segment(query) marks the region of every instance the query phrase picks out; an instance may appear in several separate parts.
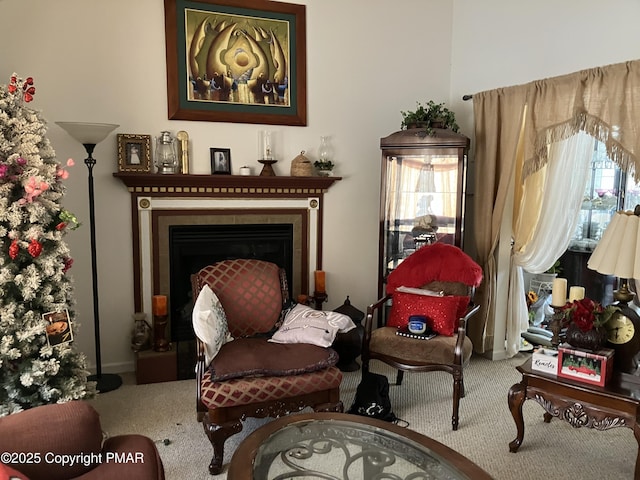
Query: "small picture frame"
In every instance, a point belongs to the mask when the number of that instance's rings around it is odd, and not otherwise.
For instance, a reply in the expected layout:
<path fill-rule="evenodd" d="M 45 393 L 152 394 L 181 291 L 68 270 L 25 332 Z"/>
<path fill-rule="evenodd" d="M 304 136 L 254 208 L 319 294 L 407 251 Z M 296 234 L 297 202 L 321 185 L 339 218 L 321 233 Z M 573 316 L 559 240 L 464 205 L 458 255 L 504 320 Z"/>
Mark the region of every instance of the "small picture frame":
<path fill-rule="evenodd" d="M 211 174 L 231 174 L 231 156 L 230 149 L 226 148 L 210 148 L 211 164 Z"/>
<path fill-rule="evenodd" d="M 73 335 L 71 327 L 71 323 L 68 310 L 64 310 L 59 312 L 48 312 L 43 314 L 43 319 L 47 321 L 47 325 L 45 326 L 47 341 L 50 346 L 54 346 L 72 342 L 73 340 Z"/>
<path fill-rule="evenodd" d="M 117 134 L 118 144 L 118 168 L 119 172 L 134 172 L 151 173 L 151 135 L 125 134 Z"/>

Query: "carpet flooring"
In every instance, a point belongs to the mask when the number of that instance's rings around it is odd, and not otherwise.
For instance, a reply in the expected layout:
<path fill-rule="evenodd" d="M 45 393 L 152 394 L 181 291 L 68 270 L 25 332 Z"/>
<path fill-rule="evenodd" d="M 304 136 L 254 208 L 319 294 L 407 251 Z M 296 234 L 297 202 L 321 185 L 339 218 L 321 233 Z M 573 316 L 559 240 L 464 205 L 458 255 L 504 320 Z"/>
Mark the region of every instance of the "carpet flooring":
<path fill-rule="evenodd" d="M 465 371 L 466 397 L 461 400 L 459 430 L 451 431 L 451 413 L 452 377 L 442 372 L 406 373 L 401 387 L 394 385 L 395 371 L 377 361 L 372 362 L 372 371 L 386 374 L 391 383 L 390 396 L 395 414 L 410 423 L 409 428 L 428 436 L 456 450 L 477 464 L 497 480 L 632 479 L 638 448 L 632 429 L 618 428 L 605 431 L 572 427 L 567 423 L 554 418 L 549 425 L 543 422 L 543 408 L 534 401 L 525 401 L 523 408 L 525 427 L 524 442 L 517 453 L 510 453 L 507 444 L 516 437 L 516 427 L 507 405 L 507 392 L 512 385 L 520 381 L 520 375 L 514 368 L 528 358 L 528 353 L 521 353 L 512 359 L 496 361 L 474 356 Z M 99 395 L 90 401 L 100 414 L 103 428 L 109 436 L 130 433 L 144 434 L 155 441 L 163 461 L 167 480 L 225 479 L 226 473 L 212 477 L 207 470 L 213 451 L 195 414 L 196 391 L 195 380 L 188 380 L 135 386 L 134 374 L 124 374 L 124 385 L 117 390 Z M 225 445 L 225 472 L 236 445 L 244 438 L 270 419 L 247 419 L 243 431 L 230 438 Z M 361 371 L 345 372 L 340 393 L 346 410 L 352 404 Z"/>

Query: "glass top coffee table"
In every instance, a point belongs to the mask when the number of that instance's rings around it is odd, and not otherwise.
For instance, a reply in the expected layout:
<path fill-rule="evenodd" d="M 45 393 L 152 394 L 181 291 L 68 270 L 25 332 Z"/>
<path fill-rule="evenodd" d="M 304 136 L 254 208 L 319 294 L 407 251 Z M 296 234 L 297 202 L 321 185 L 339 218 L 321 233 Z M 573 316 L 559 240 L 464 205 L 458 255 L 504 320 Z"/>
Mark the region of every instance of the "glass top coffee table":
<path fill-rule="evenodd" d="M 390 478 L 420 480 L 429 479 L 460 479 L 489 480 L 490 476 L 471 461 L 443 444 L 409 429 L 375 419 L 340 413 L 328 412 L 290 415 L 273 421 L 257 429 L 242 442 L 233 455 L 227 476 L 229 480 L 257 480 L 314 479 L 357 480 L 380 478 Z"/>

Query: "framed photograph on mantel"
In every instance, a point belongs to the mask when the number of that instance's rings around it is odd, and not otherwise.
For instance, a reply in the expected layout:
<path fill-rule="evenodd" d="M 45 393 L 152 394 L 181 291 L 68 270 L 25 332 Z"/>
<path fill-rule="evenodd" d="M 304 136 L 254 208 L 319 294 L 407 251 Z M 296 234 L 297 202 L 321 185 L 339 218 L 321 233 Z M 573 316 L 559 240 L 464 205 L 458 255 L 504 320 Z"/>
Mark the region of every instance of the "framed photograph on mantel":
<path fill-rule="evenodd" d="M 231 156 L 230 149 L 226 148 L 210 148 L 211 166 L 211 174 L 231 174 Z"/>
<path fill-rule="evenodd" d="M 168 119 L 305 126 L 307 122 L 306 77 L 306 6 L 267 0 L 164 0 L 168 98 Z"/>
<path fill-rule="evenodd" d="M 151 169 L 151 135 L 126 134 L 117 134 L 118 146 L 118 172 L 135 172 L 150 173 Z"/>

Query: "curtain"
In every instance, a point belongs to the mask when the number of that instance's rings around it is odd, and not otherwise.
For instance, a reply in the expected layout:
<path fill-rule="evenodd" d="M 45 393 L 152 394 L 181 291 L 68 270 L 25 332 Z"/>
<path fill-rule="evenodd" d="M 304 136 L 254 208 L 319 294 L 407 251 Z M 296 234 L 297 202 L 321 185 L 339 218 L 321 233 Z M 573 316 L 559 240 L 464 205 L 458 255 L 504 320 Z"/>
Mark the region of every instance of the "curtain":
<path fill-rule="evenodd" d="M 484 280 L 477 290 L 474 299 L 481 307 L 480 311 L 468 324 L 468 334 L 477 352 L 482 353 L 491 348 L 493 341 L 496 277 L 497 273 L 494 253 L 498 243 L 501 223 L 509 186 L 513 173 L 526 97 L 526 88 L 513 87 L 479 93 L 473 96 L 475 129 L 475 155 L 474 232 L 478 262 L 484 269 Z"/>
<path fill-rule="evenodd" d="M 511 357 L 519 352 L 521 332 L 528 328 L 528 311 L 525 298 L 526 287 L 523 281 L 523 269 L 533 273 L 541 273 L 549 269 L 568 247 L 579 218 L 579 213 L 589 175 L 589 168 L 594 148 L 595 138 L 585 133 L 579 133 L 566 140 L 549 145 L 548 164 L 536 173 L 528 176 L 524 182 L 520 202 L 516 197 L 516 207 L 514 211 L 514 242 L 512 253 L 508 300 L 506 341 L 507 356 Z"/>
<path fill-rule="evenodd" d="M 523 181 L 546 166 L 552 156 L 550 145 L 568 139 L 580 131 L 584 131 L 605 144 L 609 157 L 625 171 L 633 173 L 637 182 L 640 178 L 640 135 L 638 122 L 640 118 L 640 61 L 636 60 L 582 71 L 567 75 L 474 94 L 475 148 L 476 169 L 474 215 L 476 244 L 478 259 L 484 270 L 484 281 L 478 292 L 481 312 L 469 327 L 469 335 L 477 352 L 482 353 L 493 346 L 496 272 L 495 251 L 500 240 L 511 242 L 511 238 L 500 239 L 506 200 L 511 189 L 515 184 L 514 207 L 516 212 L 524 191 Z M 527 213 L 538 222 L 538 217 L 549 215 L 549 210 L 542 207 L 542 195 L 538 195 L 536 202 L 532 196 L 527 203 Z M 521 283 L 521 278 L 510 274 L 511 281 Z M 549 175 L 549 170 L 542 170 L 542 179 Z M 521 239 L 523 246 L 528 242 Z"/>

